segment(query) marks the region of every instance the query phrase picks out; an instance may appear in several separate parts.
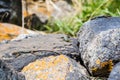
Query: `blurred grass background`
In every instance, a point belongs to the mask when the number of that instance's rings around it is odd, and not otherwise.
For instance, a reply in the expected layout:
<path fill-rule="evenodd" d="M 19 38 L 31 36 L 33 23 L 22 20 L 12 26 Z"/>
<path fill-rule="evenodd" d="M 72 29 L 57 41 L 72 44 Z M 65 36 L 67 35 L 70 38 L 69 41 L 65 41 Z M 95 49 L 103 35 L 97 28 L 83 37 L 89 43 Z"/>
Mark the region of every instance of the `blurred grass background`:
<path fill-rule="evenodd" d="M 93 18 L 97 16 L 120 16 L 120 8 L 119 3 L 120 5 L 120 0 L 73 0 L 73 7 L 77 10 L 73 16 L 68 18 L 64 18 L 63 20 L 57 20 L 52 23 L 53 24 L 49 23 L 43 27 L 47 28 L 46 29 L 46 32 L 59 33 L 64 33 L 71 36 L 76 36 L 76 34 L 84 22 L 91 19 L 92 18 Z"/>

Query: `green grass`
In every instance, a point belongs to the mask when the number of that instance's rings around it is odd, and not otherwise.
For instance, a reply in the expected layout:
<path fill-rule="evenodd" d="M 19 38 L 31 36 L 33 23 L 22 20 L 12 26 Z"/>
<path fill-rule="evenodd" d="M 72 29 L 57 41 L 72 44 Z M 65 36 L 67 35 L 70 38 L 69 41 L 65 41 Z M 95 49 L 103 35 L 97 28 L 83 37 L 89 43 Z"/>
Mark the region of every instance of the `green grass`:
<path fill-rule="evenodd" d="M 98 16 L 120 16 L 120 5 L 119 7 L 120 0 L 75 0 L 76 2 L 77 3 L 73 4 L 73 6 L 77 6 L 76 10 L 77 8 L 78 12 L 75 13 L 77 14 L 69 18 L 66 18 L 62 20 L 57 20 L 51 23 L 49 23 L 46 25 L 45 26 L 47 32 L 60 33 L 64 33 L 71 36 L 76 36 L 76 34 L 84 22 L 91 19 L 92 18 Z M 81 12 L 78 10 L 82 9 L 82 12 Z M 80 4 L 75 4 L 78 3 Z"/>

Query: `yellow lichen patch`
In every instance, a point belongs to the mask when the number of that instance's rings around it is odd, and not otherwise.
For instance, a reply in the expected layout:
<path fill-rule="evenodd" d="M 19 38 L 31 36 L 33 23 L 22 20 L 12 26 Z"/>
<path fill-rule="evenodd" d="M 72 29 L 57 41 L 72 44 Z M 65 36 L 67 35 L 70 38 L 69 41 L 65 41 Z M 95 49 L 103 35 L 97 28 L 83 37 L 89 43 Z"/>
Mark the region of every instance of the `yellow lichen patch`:
<path fill-rule="evenodd" d="M 110 60 L 106 62 L 102 62 L 100 65 L 102 68 L 106 66 L 108 66 L 108 70 L 111 71 L 113 67 L 113 63 L 112 60 Z"/>
<path fill-rule="evenodd" d="M 100 64 L 100 60 L 98 58 L 96 61 L 96 64 Z"/>
<path fill-rule="evenodd" d="M 98 68 L 97 67 L 93 67 L 92 70 L 92 72 L 96 72 Z"/>
<path fill-rule="evenodd" d="M 98 67 L 94 67 L 93 66 L 92 71 L 95 72 L 100 69 L 100 70 L 106 68 L 107 66 L 107 70 L 105 71 L 111 71 L 113 67 L 113 63 L 112 60 L 106 61 L 107 62 L 102 62 L 98 59 L 97 61 L 96 59 L 96 64 L 99 65 L 99 69 Z"/>
<path fill-rule="evenodd" d="M 68 57 L 67 57 L 63 55 L 58 55 L 60 56 L 51 56 L 44 58 L 36 60 L 36 61 L 29 64 L 25 67 L 24 67 L 22 71 L 24 75 L 25 75 L 27 80 L 34 80 L 32 79 L 37 80 L 65 80 L 65 77 L 68 71 L 68 67 L 69 68 L 70 68 L 69 70 L 72 70 L 72 67 L 70 67 L 69 63 L 68 65 L 69 61 Z"/>

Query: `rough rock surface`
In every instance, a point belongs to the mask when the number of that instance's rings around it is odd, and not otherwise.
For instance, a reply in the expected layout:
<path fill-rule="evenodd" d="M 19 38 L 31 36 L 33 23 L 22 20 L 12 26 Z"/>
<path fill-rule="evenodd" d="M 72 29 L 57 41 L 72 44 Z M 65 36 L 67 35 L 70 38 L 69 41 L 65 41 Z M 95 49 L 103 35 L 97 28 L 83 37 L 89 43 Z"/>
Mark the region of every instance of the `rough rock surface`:
<path fill-rule="evenodd" d="M 17 72 L 10 67 L 11 66 L 7 64 L 2 60 L 0 60 L 0 80 L 26 80 L 24 76 L 21 74 Z"/>
<path fill-rule="evenodd" d="M 97 18 L 89 21 L 84 24 L 80 30 L 78 34 L 79 48 L 80 54 L 82 59 L 84 63 L 84 64 L 88 70 L 89 72 L 90 70 L 91 75 L 96 76 L 107 76 L 111 70 L 114 64 L 118 61 L 119 61 L 120 55 L 119 56 L 120 48 L 120 18 L 118 17 L 100 17 L 102 18 Z"/>
<path fill-rule="evenodd" d="M 120 80 L 120 62 L 116 64 L 110 74 L 108 80 Z"/>
<path fill-rule="evenodd" d="M 37 52 L 43 51 L 50 52 L 55 52 L 60 54 L 73 55 L 80 55 L 76 53 L 76 48 L 73 47 L 71 42 L 67 42 L 70 40 L 67 36 L 68 35 L 58 34 L 52 34 L 44 35 L 38 34 L 40 35 L 34 35 L 30 37 L 26 37 L 26 39 L 21 40 L 11 41 L 7 43 L 3 44 L 2 42 L 0 45 L 0 58 L 7 58 L 11 57 L 11 58 L 13 57 L 14 59 L 14 54 L 17 53 L 19 54 L 23 52 L 23 53 L 26 52 L 24 53 L 34 52 L 32 53 Z M 66 40 L 67 39 L 69 40 Z"/>
<path fill-rule="evenodd" d="M 16 1 L 12 0 L 0 0 L 0 22 L 7 22 L 19 25 L 21 26 L 22 24 L 22 6 L 21 8 L 22 4 L 21 6 L 21 0 Z"/>
<path fill-rule="evenodd" d="M 89 80 L 86 75 L 87 75 L 87 72 L 84 67 L 80 66 L 78 63 L 71 59 L 66 56 L 62 55 L 58 55 L 60 56 L 51 56 L 40 59 L 38 59 L 35 61 L 29 64 L 22 69 L 22 72 L 25 76 L 27 80 L 34 80 L 32 79 L 37 80 Z"/>
<path fill-rule="evenodd" d="M 75 44 L 72 46 L 73 43 L 67 41 L 71 40 L 65 35 L 61 34 L 52 34 L 44 35 L 38 34 L 40 35 L 34 35 L 25 37 L 25 39 L 16 39 L 18 40 L 14 39 L 13 41 L 9 41 L 5 43 L 5 42 L 0 44 L 0 58 L 11 64 L 14 68 L 14 69 L 19 71 L 26 65 L 31 62 L 35 60 L 36 58 L 41 57 L 41 58 L 44 57 L 52 55 L 55 55 L 64 54 L 76 60 L 80 58 L 78 56 L 77 49 L 73 46 L 75 46 Z M 69 40 L 66 40 L 67 39 Z M 19 63 L 20 62 L 22 63 Z"/>
<path fill-rule="evenodd" d="M 26 37 L 23 39 L 10 41 L 5 43 L 0 43 L 0 59 L 4 60 L 7 64 L 11 66 L 14 71 L 17 71 L 22 72 L 25 77 L 26 80 L 36 80 L 40 79 L 47 80 L 90 80 L 89 75 L 87 72 L 87 70 L 77 62 L 74 60 L 70 58 L 70 57 L 74 58 L 79 55 L 76 51 L 76 50 L 72 45 L 72 43 L 68 40 L 70 40 L 66 35 L 60 34 L 54 34 L 42 35 L 38 34 L 40 35 Z M 20 80 L 22 79 L 18 79 L 16 80 Z"/>

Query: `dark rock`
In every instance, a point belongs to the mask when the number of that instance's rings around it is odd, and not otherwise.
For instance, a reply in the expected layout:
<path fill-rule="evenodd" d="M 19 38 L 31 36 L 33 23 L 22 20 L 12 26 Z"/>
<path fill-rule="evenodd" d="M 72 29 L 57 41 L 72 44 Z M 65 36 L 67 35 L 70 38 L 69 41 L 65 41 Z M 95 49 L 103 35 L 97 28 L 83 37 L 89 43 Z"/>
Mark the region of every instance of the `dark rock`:
<path fill-rule="evenodd" d="M 107 78 L 105 77 L 90 77 L 90 80 L 107 80 Z"/>
<path fill-rule="evenodd" d="M 26 17 L 25 18 L 25 26 L 26 28 L 34 30 L 35 29 L 40 30 L 44 30 L 43 25 L 47 23 L 48 19 L 47 17 L 39 13 L 39 15 L 35 15 L 38 13 L 30 15 Z"/>
<path fill-rule="evenodd" d="M 7 22 L 19 25 L 21 26 L 22 24 L 22 9 L 21 0 L 17 1 L 17 2 L 13 0 L 0 0 L 0 20 L 1 18 L 0 22 Z"/>
<path fill-rule="evenodd" d="M 109 73 L 116 61 L 119 61 L 120 56 L 119 54 L 120 46 L 119 48 L 120 44 L 119 45 L 120 41 L 120 18 L 118 17 L 100 17 L 102 18 L 97 18 L 93 20 L 91 20 L 85 23 L 81 28 L 78 34 L 79 48 L 80 54 L 85 66 L 86 66 L 86 67 L 91 74 L 91 75 L 96 76 L 105 76 L 109 75 Z"/>
<path fill-rule="evenodd" d="M 113 68 L 109 76 L 108 80 L 120 80 L 120 62 L 116 64 Z"/>
<path fill-rule="evenodd" d="M 71 63 L 72 64 L 74 69 L 72 70 L 74 71 L 70 71 L 67 75 L 65 80 L 90 80 L 89 76 L 87 76 L 85 77 L 84 75 L 89 75 L 87 71 L 84 67 L 77 63 L 76 62 L 75 60 L 70 59 Z M 82 70 L 83 70 L 83 71 L 82 72 Z M 86 74 L 86 73 L 87 73 L 88 74 Z"/>
<path fill-rule="evenodd" d="M 64 55 L 59 55 L 57 56 L 53 56 L 45 57 L 41 59 L 37 59 L 37 60 L 29 64 L 23 68 L 22 72 L 26 77 L 27 80 L 34 80 L 32 79 L 36 80 L 38 79 L 49 80 L 47 79 L 52 80 L 90 80 L 88 76 L 88 74 L 85 68 L 77 63 L 77 62 Z"/>
<path fill-rule="evenodd" d="M 11 1 L 9 0 L 3 0 L 5 1 L 1 0 L 0 3 L 0 8 L 9 8 L 10 4 Z"/>
<path fill-rule="evenodd" d="M 10 66 L 11 65 L 6 64 L 3 60 L 0 60 L 0 80 L 25 80 L 25 77 L 21 74 L 13 70 Z"/>
<path fill-rule="evenodd" d="M 34 61 L 36 59 L 36 56 L 31 54 L 23 54 L 23 55 L 19 56 L 19 54 L 18 55 L 19 57 L 17 57 L 15 59 L 11 60 L 11 62 L 9 62 L 11 66 L 13 66 L 14 69 L 18 71 L 20 71 L 24 66 L 28 65 L 30 62 Z M 15 54 L 14 54 L 15 55 Z M 17 54 L 16 55 L 17 55 Z"/>
<path fill-rule="evenodd" d="M 20 26 L 22 26 L 22 0 L 18 0 L 18 1 L 11 0 L 11 2 L 10 6 L 12 10 L 11 16 L 9 22 L 11 23 L 16 24 Z"/>

